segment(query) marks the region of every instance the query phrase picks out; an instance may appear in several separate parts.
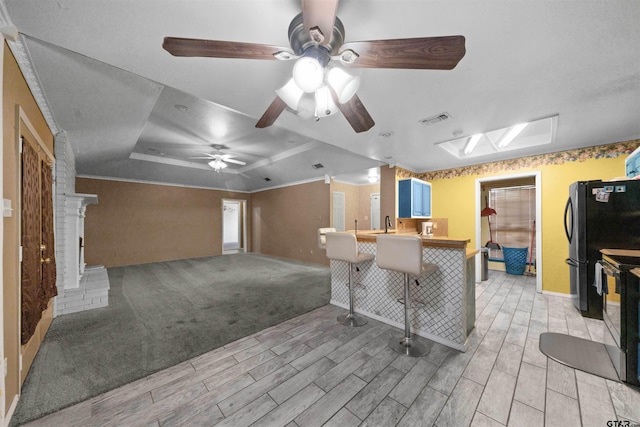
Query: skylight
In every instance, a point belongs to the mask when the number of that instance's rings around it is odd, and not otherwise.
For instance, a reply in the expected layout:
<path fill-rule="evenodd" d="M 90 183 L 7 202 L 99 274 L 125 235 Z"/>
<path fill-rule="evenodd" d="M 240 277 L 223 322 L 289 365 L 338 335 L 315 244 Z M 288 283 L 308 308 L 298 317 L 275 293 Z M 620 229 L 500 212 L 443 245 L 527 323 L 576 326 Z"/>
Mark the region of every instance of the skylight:
<path fill-rule="evenodd" d="M 534 147 L 552 143 L 555 138 L 558 115 L 526 123 L 515 124 L 511 126 L 483 133 L 466 136 L 435 144 L 459 159 L 471 158 L 485 156 L 496 153 Z"/>

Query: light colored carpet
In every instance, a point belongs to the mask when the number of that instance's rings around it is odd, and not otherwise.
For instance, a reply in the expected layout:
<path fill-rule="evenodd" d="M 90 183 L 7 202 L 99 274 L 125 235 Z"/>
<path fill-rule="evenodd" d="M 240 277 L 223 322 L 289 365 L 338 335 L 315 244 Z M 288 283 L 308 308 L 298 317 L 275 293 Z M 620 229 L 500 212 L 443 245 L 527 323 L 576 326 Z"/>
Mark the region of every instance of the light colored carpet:
<path fill-rule="evenodd" d="M 108 307 L 62 316 L 54 319 L 24 384 L 21 397 L 11 424 L 15 426 L 38 418 L 196 356 L 283 321 L 303 314 L 328 303 L 330 298 L 330 270 L 326 267 L 300 263 L 253 254 L 235 254 L 220 256 L 114 268 L 107 269 L 111 285 Z"/>

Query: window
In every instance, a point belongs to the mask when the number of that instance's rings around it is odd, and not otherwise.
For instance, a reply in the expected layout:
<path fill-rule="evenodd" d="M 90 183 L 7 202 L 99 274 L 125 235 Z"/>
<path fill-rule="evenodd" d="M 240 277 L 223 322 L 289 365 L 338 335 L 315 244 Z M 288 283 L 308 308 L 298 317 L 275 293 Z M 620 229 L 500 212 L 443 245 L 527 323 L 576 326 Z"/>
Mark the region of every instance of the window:
<path fill-rule="evenodd" d="M 501 246 L 514 247 L 528 247 L 530 252 L 527 257 L 527 261 L 536 259 L 535 240 L 532 244 L 535 227 L 536 203 L 536 187 L 531 185 L 524 185 L 515 187 L 493 188 L 489 190 L 489 206 L 496 210 L 497 214 L 490 217 L 493 240 Z M 490 259 L 503 260 L 503 255 L 501 249 L 490 249 Z"/>

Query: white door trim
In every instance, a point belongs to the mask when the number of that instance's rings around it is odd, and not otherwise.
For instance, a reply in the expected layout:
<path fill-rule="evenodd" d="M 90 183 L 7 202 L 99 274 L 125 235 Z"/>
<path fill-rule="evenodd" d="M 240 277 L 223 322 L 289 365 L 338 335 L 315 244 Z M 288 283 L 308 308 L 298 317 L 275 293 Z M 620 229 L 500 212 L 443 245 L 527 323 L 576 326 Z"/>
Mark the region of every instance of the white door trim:
<path fill-rule="evenodd" d="M 221 232 L 222 240 L 221 238 L 222 253 L 224 254 L 242 252 L 247 252 L 247 211 L 246 213 L 247 205 L 246 200 L 237 199 L 233 199 L 223 198 L 221 201 L 221 219 L 222 217 L 221 226 Z M 238 250 L 225 251 L 224 244 L 224 208 L 225 202 L 233 203 L 237 203 L 240 207 L 241 215 L 239 223 L 239 232 L 241 248 Z"/>
<path fill-rule="evenodd" d="M 542 248 L 542 208 L 541 185 L 541 171 L 534 171 L 526 173 L 504 175 L 485 178 L 478 178 L 475 182 L 475 231 L 476 249 L 480 250 L 481 244 L 481 201 L 482 197 L 481 188 L 482 183 L 486 182 L 507 180 L 521 178 L 534 177 L 536 192 L 536 233 L 535 237 L 536 241 L 536 291 L 541 294 L 542 290 L 543 255 Z M 481 256 L 476 256 L 476 282 L 480 282 L 481 275 L 482 261 Z"/>

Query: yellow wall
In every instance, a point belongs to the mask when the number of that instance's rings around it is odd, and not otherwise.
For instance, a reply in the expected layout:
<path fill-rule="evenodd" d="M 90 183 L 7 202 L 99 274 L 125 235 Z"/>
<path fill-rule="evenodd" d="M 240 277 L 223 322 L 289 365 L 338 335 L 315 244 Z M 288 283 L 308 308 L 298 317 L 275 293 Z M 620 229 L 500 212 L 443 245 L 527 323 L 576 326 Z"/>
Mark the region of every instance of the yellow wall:
<path fill-rule="evenodd" d="M 4 218 L 3 251 L 3 305 L 4 335 L 4 351 L 8 363 L 5 381 L 5 407 L 9 408 L 19 391 L 20 374 L 18 366 L 18 360 L 20 352 L 20 307 L 19 300 L 20 292 L 18 250 L 20 243 L 19 220 L 19 160 L 17 136 L 18 129 L 24 130 L 24 123 L 17 118 L 17 108 L 21 108 L 24 115 L 33 126 L 48 151 L 53 153 L 53 137 L 30 91 L 13 55 L 5 42 L 4 47 L 3 80 L 3 130 L 3 198 L 12 200 L 13 217 Z M 51 317 L 48 310 L 44 318 L 47 327 Z M 40 329 L 46 330 L 44 326 Z"/>
<path fill-rule="evenodd" d="M 457 238 L 471 238 L 470 247 L 479 247 L 485 242 L 475 242 L 475 187 L 477 179 L 539 171 L 541 176 L 542 218 L 542 244 L 540 255 L 543 270 L 542 282 L 544 291 L 563 293 L 569 293 L 569 270 L 565 263 L 568 253 L 568 245 L 564 231 L 563 214 L 568 195 L 568 186 L 577 180 L 610 179 L 624 176 L 624 162 L 629 153 L 640 145 L 640 140 L 621 143 L 507 161 L 491 163 L 465 168 L 419 174 L 399 170 L 398 175 L 402 177 L 414 176 L 432 183 L 433 192 L 433 217 L 444 217 L 449 219 L 449 236 Z"/>

